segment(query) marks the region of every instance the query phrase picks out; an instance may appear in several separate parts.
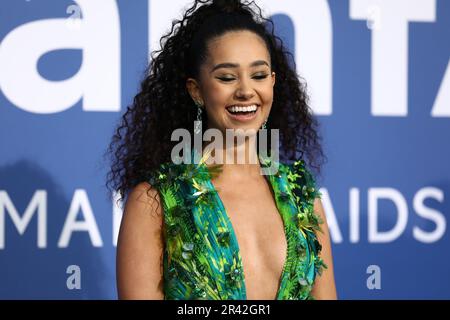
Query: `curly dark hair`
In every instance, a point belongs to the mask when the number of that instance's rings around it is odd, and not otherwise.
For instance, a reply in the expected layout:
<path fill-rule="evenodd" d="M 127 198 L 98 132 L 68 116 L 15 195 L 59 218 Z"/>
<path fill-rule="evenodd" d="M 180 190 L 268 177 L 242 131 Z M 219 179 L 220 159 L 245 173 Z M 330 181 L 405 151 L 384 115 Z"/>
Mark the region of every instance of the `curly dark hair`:
<path fill-rule="evenodd" d="M 284 46 L 282 41 L 275 33 L 273 20 L 262 17 L 261 9 L 253 2 L 234 0 L 195 0 L 191 7 L 186 10 L 181 20 L 173 20 L 171 30 L 160 39 L 161 49 L 151 53 L 151 62 L 147 68 L 138 93 L 124 114 L 115 132 L 106 154 L 110 156 L 112 163 L 107 179 L 107 186 L 110 192 L 117 191 L 122 199 L 127 196 L 128 192 L 139 183 L 145 181 L 151 171 L 158 168 L 161 164 L 170 160 L 171 151 L 176 142 L 171 142 L 171 133 L 178 128 L 185 128 L 193 135 L 193 124 L 196 119 L 196 111 L 193 101 L 186 88 L 187 77 L 198 79 L 200 67 L 207 57 L 208 41 L 231 31 L 250 31 L 263 38 L 270 55 L 272 70 L 278 75 L 274 87 L 274 97 L 270 116 L 267 123 L 267 129 L 278 128 L 280 135 L 280 158 L 288 162 L 302 158 L 308 166 L 318 173 L 325 157 L 321 145 L 321 138 L 318 133 L 318 123 L 309 107 L 305 81 L 297 75 L 293 56 Z"/>

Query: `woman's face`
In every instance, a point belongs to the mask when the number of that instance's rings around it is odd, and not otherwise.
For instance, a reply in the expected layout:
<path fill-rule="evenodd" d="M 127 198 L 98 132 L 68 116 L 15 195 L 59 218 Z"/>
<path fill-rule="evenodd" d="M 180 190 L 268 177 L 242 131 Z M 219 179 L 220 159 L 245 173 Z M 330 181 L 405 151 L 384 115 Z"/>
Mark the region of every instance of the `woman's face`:
<path fill-rule="evenodd" d="M 203 104 L 206 110 L 209 128 L 216 128 L 225 133 L 225 129 L 251 129 L 258 130 L 262 125 L 269 115 L 273 100 L 273 88 L 275 81 L 275 73 L 271 71 L 270 56 L 264 41 L 255 33 L 248 31 L 240 31 L 236 32 L 229 32 L 210 41 L 208 45 L 208 57 L 201 67 L 199 82 L 191 78 L 187 82 L 188 89 L 192 97 Z"/>

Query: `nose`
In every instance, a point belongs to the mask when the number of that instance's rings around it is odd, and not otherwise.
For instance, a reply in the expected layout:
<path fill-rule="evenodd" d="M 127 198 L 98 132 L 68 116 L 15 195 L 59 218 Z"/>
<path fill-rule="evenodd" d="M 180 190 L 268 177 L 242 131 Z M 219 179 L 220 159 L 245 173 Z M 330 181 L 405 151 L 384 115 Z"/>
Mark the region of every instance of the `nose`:
<path fill-rule="evenodd" d="M 251 86 L 247 80 L 243 80 L 239 82 L 239 85 L 237 89 L 236 90 L 236 97 L 240 99 L 248 99 L 253 97 L 254 96 L 254 92 Z"/>

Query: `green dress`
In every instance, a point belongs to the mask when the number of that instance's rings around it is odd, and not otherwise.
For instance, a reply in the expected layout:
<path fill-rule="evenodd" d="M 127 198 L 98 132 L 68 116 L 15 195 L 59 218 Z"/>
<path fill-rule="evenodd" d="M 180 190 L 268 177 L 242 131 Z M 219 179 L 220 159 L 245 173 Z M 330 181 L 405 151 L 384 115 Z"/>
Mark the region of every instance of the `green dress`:
<path fill-rule="evenodd" d="M 164 289 L 165 299 L 185 300 L 190 299 L 247 300 L 241 255 L 235 232 L 217 191 L 211 181 L 214 176 L 220 173 L 220 166 L 207 166 L 204 158 L 197 164 L 181 164 L 165 163 L 149 175 L 148 180 L 152 186 L 158 190 L 164 210 L 164 221 L 163 225 L 165 246 L 163 258 Z M 278 172 L 273 175 L 265 175 L 272 189 L 277 207 L 283 221 L 287 245 L 287 254 L 281 277 L 276 299 L 312 299 L 311 290 L 315 279 L 325 265 L 319 255 L 321 248 L 315 233 L 320 230 L 320 219 L 313 211 L 314 199 L 320 196 L 312 176 L 301 159 L 291 164 L 279 164 Z M 271 165 L 269 160 L 261 158 L 261 166 Z"/>

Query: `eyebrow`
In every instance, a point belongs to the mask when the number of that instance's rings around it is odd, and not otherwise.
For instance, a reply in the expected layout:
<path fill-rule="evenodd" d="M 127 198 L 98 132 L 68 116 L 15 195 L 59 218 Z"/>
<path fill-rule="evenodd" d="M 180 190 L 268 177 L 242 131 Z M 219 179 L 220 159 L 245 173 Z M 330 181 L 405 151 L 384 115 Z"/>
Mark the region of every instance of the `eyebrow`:
<path fill-rule="evenodd" d="M 228 62 L 224 63 L 221 63 L 216 65 L 211 69 L 210 73 L 220 68 L 238 68 L 240 65 L 236 63 L 233 63 Z M 263 65 L 267 65 L 270 68 L 269 64 L 266 61 L 262 60 L 258 60 L 253 62 L 250 64 L 250 67 L 254 67 Z"/>

